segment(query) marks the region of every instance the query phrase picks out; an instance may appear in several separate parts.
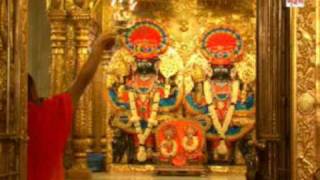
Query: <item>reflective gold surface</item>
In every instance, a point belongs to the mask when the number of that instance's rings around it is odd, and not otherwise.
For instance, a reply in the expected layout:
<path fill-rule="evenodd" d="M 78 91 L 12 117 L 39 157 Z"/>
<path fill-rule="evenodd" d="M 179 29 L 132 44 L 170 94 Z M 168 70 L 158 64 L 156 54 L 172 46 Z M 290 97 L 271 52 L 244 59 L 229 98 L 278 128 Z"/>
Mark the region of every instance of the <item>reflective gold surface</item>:
<path fill-rule="evenodd" d="M 317 93 L 316 95 L 316 99 L 317 123 L 317 137 L 319 137 L 320 135 L 320 1 L 316 1 L 316 24 L 316 89 Z M 317 167 L 320 167 L 320 138 L 317 138 Z"/>
<path fill-rule="evenodd" d="M 292 67 L 293 101 L 293 108 L 292 112 L 293 122 L 292 130 L 293 140 L 293 172 L 295 179 L 310 179 L 311 174 L 310 165 L 316 166 L 316 150 L 320 148 L 316 147 L 316 141 L 319 141 L 316 135 L 316 131 L 320 131 L 314 126 L 320 122 L 315 118 L 320 117 L 319 112 L 319 101 L 320 97 L 319 80 L 319 64 L 320 55 L 319 51 L 320 47 L 319 40 L 319 7 L 320 9 L 319 0 L 306 1 L 305 9 L 293 10 L 292 17 L 293 38 L 292 51 L 293 63 Z M 256 11 L 244 10 L 236 11 L 239 7 L 235 5 L 226 4 L 222 1 L 217 1 L 216 5 L 209 1 L 198 1 L 191 0 L 167 1 L 163 0 L 157 4 L 153 1 L 149 0 L 145 0 L 137 9 L 145 7 L 149 7 L 149 11 L 144 12 L 140 11 L 136 12 L 136 17 L 151 17 L 168 27 L 168 31 L 175 37 L 172 42 L 181 54 L 184 59 L 187 59 L 197 47 L 197 36 L 208 26 L 213 26 L 223 24 L 235 26 L 242 33 L 247 35 L 245 41 L 249 44 L 248 51 L 253 56 L 255 56 L 255 31 L 255 19 L 253 15 Z M 108 1 L 95 1 L 100 3 L 89 6 L 98 11 L 100 7 L 101 14 L 93 13 L 104 31 L 113 26 L 111 21 L 112 9 Z M 107 163 L 111 169 L 118 165 L 111 165 L 112 153 L 112 130 L 107 121 L 109 115 L 107 114 L 101 122 L 106 124 L 107 159 Z M 54 46 L 53 53 L 53 57 L 61 58 L 61 53 L 64 53 L 59 43 L 65 43 L 63 38 L 57 38 L 58 46 Z M 90 136 L 91 131 L 86 129 L 91 127 L 89 120 L 89 126 L 81 124 L 76 125 L 78 132 L 86 137 Z M 59 9 L 67 8 L 67 10 L 80 8 L 70 0 L 66 0 L 66 5 L 57 4 L 53 5 Z M 226 13 L 220 10 L 212 11 L 216 6 L 220 7 L 229 6 L 234 7 L 232 12 Z M 83 53 L 78 51 L 79 58 L 85 60 L 87 52 Z M 194 12 L 198 3 L 200 4 L 201 13 Z M 60 65 L 53 65 L 54 69 L 57 67 L 58 74 L 62 72 Z M 54 86 L 58 89 L 62 88 L 61 82 L 56 82 Z M 249 5 L 255 8 L 255 3 L 249 2 Z M 71 51 L 68 57 L 75 57 Z M 58 33 L 65 33 L 60 31 L 52 38 L 58 37 Z M 84 107 L 80 107 L 80 111 L 86 111 Z M 64 23 L 58 26 L 63 29 Z M 249 22 L 250 25 L 243 23 L 244 21 Z M 79 7 L 85 9 L 87 5 Z M 163 7 L 167 11 L 160 11 Z M 83 119 L 88 115 L 84 114 Z M 132 169 L 125 166 L 123 168 Z M 83 127 L 81 131 L 80 125 Z M 56 0 L 57 3 L 61 2 Z"/>
<path fill-rule="evenodd" d="M 156 166 L 154 165 L 119 165 L 121 164 L 115 165 L 117 164 L 112 164 L 110 169 L 110 173 L 133 173 L 152 174 L 156 173 Z M 208 166 L 208 171 L 213 174 L 217 175 L 221 174 L 236 175 L 245 176 L 247 169 L 245 166 Z"/>
<path fill-rule="evenodd" d="M 227 174 L 222 175 L 216 174 L 214 174 L 206 176 L 161 176 L 141 174 L 130 174 L 110 173 L 94 173 L 93 176 L 92 180 L 141 180 L 246 180 L 245 176 L 241 175 Z"/>
<path fill-rule="evenodd" d="M 293 59 L 292 72 L 293 101 L 292 108 L 292 137 L 293 147 L 292 145 L 293 158 L 292 175 L 293 179 L 312 179 L 312 176 L 319 164 L 317 163 L 319 148 L 319 128 L 317 119 L 319 112 L 319 108 L 317 104 L 319 104 L 319 93 L 320 91 L 318 81 L 320 71 L 319 66 L 319 37 L 320 39 L 319 30 L 320 17 L 319 14 L 320 2 L 317 0 L 312 0 L 310 1 L 305 1 L 305 7 L 300 9 L 292 9 L 291 15 L 292 41 L 292 61 Z"/>
<path fill-rule="evenodd" d="M 76 74 L 87 60 L 89 55 L 89 49 L 92 37 L 93 21 L 90 8 L 96 5 L 87 0 L 77 1 L 70 1 L 48 0 L 47 2 L 48 16 L 50 20 L 51 30 L 51 36 L 52 52 L 51 56 L 52 60 L 51 69 L 51 85 L 52 93 L 55 94 L 66 91 L 72 82 Z M 81 98 L 75 116 L 73 136 L 72 142 L 74 161 L 72 168 L 67 174 L 74 179 L 78 179 L 80 176 L 90 178 L 90 172 L 87 166 L 87 153 L 91 152 L 93 141 L 92 137 L 93 133 L 92 122 L 93 117 L 92 112 L 93 109 L 92 104 L 93 93 L 91 84 Z"/>
<path fill-rule="evenodd" d="M 3 179 L 26 179 L 27 170 L 26 166 L 27 160 L 27 118 L 26 114 L 27 110 L 27 91 L 26 80 L 27 74 L 26 67 L 28 52 L 28 20 L 27 16 L 28 8 L 28 0 L 20 0 L 8 1 L 2 0 L 0 3 L 0 118 L 0 177 Z"/>

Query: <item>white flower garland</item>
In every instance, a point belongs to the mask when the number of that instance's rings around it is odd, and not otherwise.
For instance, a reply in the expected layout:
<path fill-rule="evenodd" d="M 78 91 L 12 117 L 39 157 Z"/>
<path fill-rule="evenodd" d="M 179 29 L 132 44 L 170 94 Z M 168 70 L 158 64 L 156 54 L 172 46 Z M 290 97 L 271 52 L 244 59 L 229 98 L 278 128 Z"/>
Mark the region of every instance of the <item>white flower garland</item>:
<path fill-rule="evenodd" d="M 161 144 L 160 146 L 160 150 L 161 156 L 162 154 L 165 158 L 174 157 L 177 153 L 177 145 L 176 141 L 172 140 L 173 145 L 172 150 L 171 152 L 168 152 L 166 147 L 166 143 L 168 143 L 168 140 L 164 140 Z"/>
<path fill-rule="evenodd" d="M 198 148 L 199 142 L 198 138 L 197 136 L 193 136 L 192 139 L 193 143 L 190 145 L 187 143 L 188 139 L 188 137 L 183 137 L 182 141 L 182 145 L 185 150 L 190 153 L 194 151 Z"/>
<path fill-rule="evenodd" d="M 222 139 L 225 139 L 226 133 L 228 131 L 234 112 L 235 108 L 235 104 L 237 100 L 239 92 L 239 88 L 240 84 L 238 80 L 234 80 L 232 83 L 231 102 L 230 106 L 229 106 L 224 120 L 221 124 L 216 113 L 216 108 L 213 102 L 213 98 L 212 89 L 210 81 L 206 80 L 204 84 L 204 89 L 205 99 L 207 103 L 209 106 L 209 114 L 212 120 L 212 123 L 219 135 Z M 219 145 L 217 149 L 219 154 L 226 154 L 227 150 L 225 140 L 223 140 Z"/>
<path fill-rule="evenodd" d="M 157 117 L 158 107 L 159 109 L 160 94 L 159 92 L 155 92 L 152 103 L 152 109 L 150 117 L 148 120 L 148 126 L 144 132 L 142 130 L 140 123 L 141 117 L 139 117 L 135 101 L 135 96 L 134 92 L 130 91 L 129 93 L 129 97 L 131 114 L 129 121 L 132 122 L 138 135 L 138 139 L 140 146 L 137 153 L 137 157 L 138 161 L 142 162 L 146 160 L 146 151 L 144 146 L 147 138 L 150 134 L 152 130 L 152 128 L 158 124 Z"/>

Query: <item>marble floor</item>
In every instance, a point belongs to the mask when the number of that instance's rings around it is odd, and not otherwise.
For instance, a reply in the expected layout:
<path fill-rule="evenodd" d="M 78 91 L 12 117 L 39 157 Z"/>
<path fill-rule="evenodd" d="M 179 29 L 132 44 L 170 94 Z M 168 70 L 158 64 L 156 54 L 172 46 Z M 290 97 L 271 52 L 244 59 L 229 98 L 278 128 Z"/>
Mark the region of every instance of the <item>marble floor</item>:
<path fill-rule="evenodd" d="M 93 174 L 93 179 L 91 180 L 212 180 L 245 180 L 246 178 L 242 176 L 230 175 L 219 175 L 201 176 L 196 177 L 194 176 L 158 176 L 152 175 L 134 174 L 130 175 L 126 174 L 112 174 L 100 173 L 97 173 Z"/>

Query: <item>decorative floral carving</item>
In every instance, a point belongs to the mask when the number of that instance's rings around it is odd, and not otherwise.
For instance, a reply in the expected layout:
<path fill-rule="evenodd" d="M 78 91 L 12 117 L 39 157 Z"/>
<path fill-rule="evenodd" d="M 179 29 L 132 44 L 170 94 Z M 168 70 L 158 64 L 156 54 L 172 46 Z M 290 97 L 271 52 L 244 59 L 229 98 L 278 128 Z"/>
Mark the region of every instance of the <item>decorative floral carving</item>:
<path fill-rule="evenodd" d="M 47 0 L 47 9 L 53 10 L 54 9 L 63 9 L 64 4 L 64 0 Z"/>
<path fill-rule="evenodd" d="M 296 92 L 295 96 L 297 99 L 297 109 L 294 113 L 296 118 L 295 122 L 297 127 L 295 134 L 296 142 L 295 146 L 297 154 L 295 156 L 296 169 L 294 169 L 294 174 L 296 175 L 296 179 L 307 180 L 312 179 L 312 171 L 310 170 L 311 166 L 315 165 L 316 155 L 316 113 L 315 109 L 316 81 L 316 64 L 315 66 L 316 58 L 316 28 L 315 24 L 316 14 L 315 12 L 316 8 L 316 1 L 305 1 L 305 7 L 299 10 L 296 17 L 297 36 L 295 42 L 297 62 L 296 67 L 296 75 L 297 79 L 296 84 Z"/>
<path fill-rule="evenodd" d="M 65 89 L 64 77 L 64 73 L 60 73 L 64 71 L 65 67 L 65 53 L 66 31 L 66 12 L 62 10 L 53 10 L 48 13 L 49 21 L 50 19 L 51 35 L 51 40 L 52 44 L 51 55 L 52 62 L 50 70 L 51 80 L 51 94 L 55 94 L 61 92 Z"/>
<path fill-rule="evenodd" d="M 315 100 L 314 96 L 312 96 L 312 95 L 308 93 L 307 93 L 302 94 L 298 99 L 298 108 L 301 113 L 310 113 L 310 111 L 314 110 L 314 106 L 316 101 Z"/>

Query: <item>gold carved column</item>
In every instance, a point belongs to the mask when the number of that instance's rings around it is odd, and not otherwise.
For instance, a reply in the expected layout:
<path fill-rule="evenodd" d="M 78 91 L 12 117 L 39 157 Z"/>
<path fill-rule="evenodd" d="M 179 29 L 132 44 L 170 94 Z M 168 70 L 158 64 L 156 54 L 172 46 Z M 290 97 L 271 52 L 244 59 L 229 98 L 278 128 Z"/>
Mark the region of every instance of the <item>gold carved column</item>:
<path fill-rule="evenodd" d="M 7 25 L 8 27 L 7 20 L 7 11 L 6 2 L 1 2 L 0 5 L 0 33 L 1 37 L 0 42 L 0 89 L 0 116 L 5 118 L 5 120 L 0 121 L 0 132 L 7 132 L 7 103 L 7 71 L 8 71 L 7 67 L 8 67 L 7 63 L 8 63 L 7 57 L 8 51 L 7 53 L 8 47 L 8 36 L 7 38 L 8 34 Z"/>
<path fill-rule="evenodd" d="M 113 134 L 113 130 L 111 126 L 110 125 L 110 120 L 112 116 L 111 104 L 108 103 L 110 102 L 106 102 L 105 107 L 103 122 L 102 128 L 105 128 L 102 130 L 101 145 L 103 149 L 104 147 L 105 153 L 105 158 L 106 170 L 108 173 L 111 169 L 112 164 L 113 160 L 112 146 Z M 104 1 L 102 3 L 103 8 L 102 15 L 102 31 L 107 31 L 112 28 L 116 28 L 113 25 L 113 14 L 114 12 L 111 6 L 110 7 L 110 2 Z M 108 72 L 107 68 L 108 66 L 108 62 L 111 58 L 111 55 L 107 54 L 105 54 L 103 58 L 103 62 L 101 63 L 104 82 L 103 83 L 104 89 L 107 89 L 107 81 Z"/>
<path fill-rule="evenodd" d="M 319 120 L 319 102 L 320 88 L 319 84 L 320 64 L 320 12 L 320 0 L 309 0 L 305 2 L 305 8 L 292 9 L 291 13 L 291 17 L 292 63 L 293 61 L 292 68 L 292 87 L 293 91 L 292 96 L 293 101 L 292 112 L 292 158 L 293 165 L 292 170 L 292 179 L 301 180 L 312 180 L 316 169 L 319 165 L 317 157 L 317 148 L 319 150 L 320 140 L 319 135 L 320 131 Z"/>
<path fill-rule="evenodd" d="M 71 179 L 90 179 L 91 175 L 89 170 L 87 166 L 87 153 L 91 151 L 91 147 L 93 142 L 92 138 L 92 87 L 93 86 L 89 85 L 80 100 L 75 115 L 74 132 L 72 141 L 75 161 L 71 169 L 68 174 Z M 90 10 L 86 8 L 75 8 L 71 13 L 71 17 L 73 21 L 74 25 L 75 37 L 76 55 L 77 65 L 77 72 L 79 72 L 84 63 L 87 61 L 89 54 L 90 37 L 91 19 L 90 14 Z"/>
<path fill-rule="evenodd" d="M 64 79 L 65 73 L 65 51 L 67 27 L 66 24 L 67 23 L 66 19 L 67 15 L 65 10 L 61 8 L 53 9 L 53 6 L 52 9 L 49 9 L 48 16 L 50 21 L 51 31 L 51 44 L 52 48 L 51 53 L 51 94 L 55 94 L 60 93 L 65 90 L 66 86 L 65 85 L 65 77 Z"/>
<path fill-rule="evenodd" d="M 23 180 L 27 179 L 27 128 L 27 81 L 26 83 L 27 77 L 26 65 L 28 54 L 28 18 L 27 14 L 28 6 L 28 0 L 2 0 L 0 3 L 0 179 L 19 179 Z"/>
<path fill-rule="evenodd" d="M 112 115 L 112 107 L 110 103 L 111 102 L 106 102 L 106 108 L 104 120 L 103 124 L 104 131 L 103 135 L 101 139 L 101 145 L 103 145 L 105 149 L 105 154 L 106 170 L 107 172 L 111 170 L 111 168 L 113 161 L 113 151 L 112 147 L 113 135 L 113 130 L 111 126 L 109 125 L 112 123 L 110 123 Z M 111 58 L 109 55 L 104 57 L 103 70 L 103 79 L 107 80 L 108 78 L 108 69 L 107 71 L 108 63 L 107 63 Z M 107 89 L 107 86 L 108 82 L 104 82 L 104 89 Z"/>

